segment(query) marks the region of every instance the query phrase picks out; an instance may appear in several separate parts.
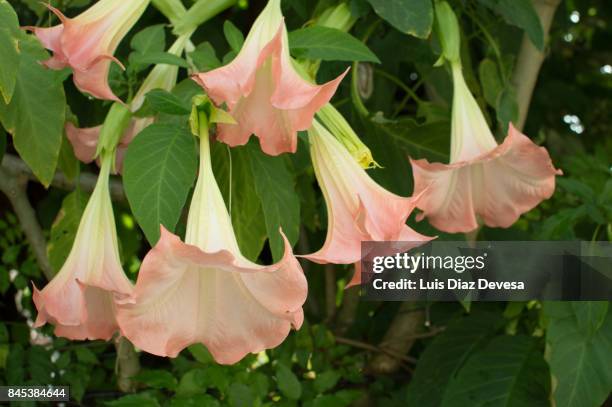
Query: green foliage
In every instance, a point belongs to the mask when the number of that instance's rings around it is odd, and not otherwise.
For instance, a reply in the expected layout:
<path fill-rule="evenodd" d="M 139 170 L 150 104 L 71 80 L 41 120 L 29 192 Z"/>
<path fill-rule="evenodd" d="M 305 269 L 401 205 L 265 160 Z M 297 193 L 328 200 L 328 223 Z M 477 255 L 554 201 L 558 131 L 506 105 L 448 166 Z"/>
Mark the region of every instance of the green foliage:
<path fill-rule="evenodd" d="M 284 253 L 284 243 L 280 233 L 281 229 L 291 244 L 296 242 L 299 234 L 300 202 L 295 190 L 295 181 L 288 161 L 284 156 L 272 157 L 264 154 L 256 144 L 250 143 L 249 146 L 250 161 L 256 192 L 261 202 L 267 232 L 274 261 L 281 259 Z"/>
<path fill-rule="evenodd" d="M 55 272 L 59 271 L 66 259 L 73 245 L 81 217 L 87 203 L 89 196 L 80 190 L 76 190 L 66 196 L 62 202 L 62 206 L 52 226 L 47 250 L 51 266 Z"/>
<path fill-rule="evenodd" d="M 526 336 L 498 336 L 490 341 L 485 347 L 476 351 L 460 369 L 456 376 L 450 382 L 441 405 L 446 407 L 472 405 L 503 406 L 549 406 L 550 374 L 537 340 Z"/>
<path fill-rule="evenodd" d="M 196 176 L 197 160 L 195 145 L 190 132 L 184 127 L 179 127 L 168 124 L 153 124 L 143 130 L 131 144 L 125 157 L 124 170 L 124 184 L 127 197 L 134 214 L 150 243 L 155 244 L 159 238 L 160 224 L 170 231 L 173 232 Z"/>
<path fill-rule="evenodd" d="M 538 49 L 543 50 L 544 46 L 544 38 L 542 26 L 538 16 L 531 1 L 527 0 L 478 0 L 484 5 L 502 16 L 507 22 L 525 30 L 531 41 Z"/>
<path fill-rule="evenodd" d="M 320 26 L 312 26 L 294 31 L 289 34 L 289 42 L 292 53 L 299 58 L 307 58 L 315 60 L 334 61 L 359 61 L 380 63 L 378 57 L 364 44 L 349 34 L 337 29 Z"/>
<path fill-rule="evenodd" d="M 549 325 L 547 333 L 547 342 L 550 348 L 548 355 L 551 371 L 555 385 L 554 396 L 556 405 L 564 407 L 587 406 L 597 406 L 602 404 L 609 395 L 612 384 L 612 373 L 609 368 L 612 363 L 612 313 L 608 312 L 608 303 L 592 303 L 588 302 L 576 304 L 556 302 L 545 304 L 545 311 L 549 321 Z"/>
<path fill-rule="evenodd" d="M 431 0 L 368 0 L 378 15 L 400 31 L 414 36 L 420 38 L 426 38 L 429 36 L 433 22 L 433 6 Z"/>
<path fill-rule="evenodd" d="M 0 65 L 0 92 L 6 104 L 10 103 L 16 83 L 20 62 L 20 55 L 18 34 L 19 26 L 17 16 L 6 0 L 0 1 L 0 53 L 5 62 Z"/>
<path fill-rule="evenodd" d="M 5 129 L 13 135 L 14 146 L 24 160 L 30 167 L 43 185 L 48 186 L 53 176 L 57 164 L 63 131 L 64 118 L 66 102 L 63 87 L 57 73 L 44 67 L 39 63 L 49 57 L 37 40 L 21 32 L 13 36 L 13 41 L 17 41 L 21 53 L 18 71 L 14 81 L 14 89 L 10 102 L 6 103 L 8 94 L 4 94 L 4 101 L 0 103 L 0 121 Z"/>

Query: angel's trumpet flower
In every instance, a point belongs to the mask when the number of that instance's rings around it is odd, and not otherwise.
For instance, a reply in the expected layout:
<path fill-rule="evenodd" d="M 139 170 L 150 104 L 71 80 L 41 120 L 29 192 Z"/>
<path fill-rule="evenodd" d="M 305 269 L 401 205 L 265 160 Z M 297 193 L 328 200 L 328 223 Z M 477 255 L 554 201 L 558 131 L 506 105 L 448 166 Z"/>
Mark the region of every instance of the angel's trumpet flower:
<path fill-rule="evenodd" d="M 346 148 L 324 127 L 315 120 L 308 132 L 311 149 L 311 155 L 316 176 L 325 198 L 328 217 L 328 228 L 325 242 L 321 250 L 303 257 L 318 263 L 348 264 L 357 262 L 362 258 L 361 241 L 405 241 L 404 250 L 408 250 L 432 239 L 416 232 L 405 224 L 419 198 L 401 197 L 388 191 L 376 183 L 356 161 Z M 361 280 L 358 272 L 349 285 L 358 284 Z"/>
<path fill-rule="evenodd" d="M 118 100 L 110 88 L 108 82 L 108 75 L 111 62 L 114 61 L 123 66 L 113 55 L 121 40 L 141 16 L 150 0 L 100 0 L 81 14 L 73 18 L 68 18 L 57 9 L 47 5 L 49 9 L 57 15 L 60 20 L 61 24 L 49 28 L 35 27 L 25 27 L 34 32 L 45 47 L 53 52 L 53 57 L 43 63 L 50 68 L 55 69 L 72 68 L 74 83 L 80 90 L 100 99 Z"/>
<path fill-rule="evenodd" d="M 330 100 L 344 75 L 322 85 L 315 85 L 303 79 L 292 64 L 289 52 L 287 30 L 281 13 L 280 0 L 270 0 L 253 25 L 238 56 L 230 64 L 209 72 L 197 74 L 194 78 L 218 105 L 225 103 L 238 124 L 221 124 L 218 128 L 218 139 L 231 146 L 246 144 L 252 133 L 256 135 L 259 139 L 262 150 L 267 154 L 276 155 L 286 152 L 295 152 L 297 147 L 297 131 L 306 130 L 311 125 L 315 112 Z"/>
<path fill-rule="evenodd" d="M 72 248 L 63 266 L 54 278 L 40 291 L 34 286 L 33 300 L 38 311 L 35 327 L 41 326 L 48 322 L 55 325 L 55 335 L 71 339 L 110 339 L 118 329 L 115 313 L 114 296 L 126 296 L 131 293 L 132 285 L 124 273 L 120 262 L 114 217 L 110 198 L 108 181 L 112 160 L 112 155 L 103 156 L 99 179 L 83 213 Z"/>
<path fill-rule="evenodd" d="M 178 72 L 178 66 L 165 64 L 157 64 L 146 77 L 129 106 L 131 112 L 136 112 L 142 107 L 147 93 L 153 89 L 172 90 L 176 84 Z M 76 158 L 85 163 L 91 163 L 96 156 L 98 142 L 102 125 L 86 128 L 78 128 L 72 122 L 67 122 L 65 127 L 67 138 L 71 142 Z M 117 146 L 115 166 L 116 172 L 120 173 L 122 169 L 123 158 L 130 143 L 138 133 L 154 121 L 154 117 L 133 117 L 129 125 L 124 132 Z M 168 53 L 179 56 L 181 55 L 190 37 L 186 35 L 178 38 L 172 46 L 168 49 Z"/>
<path fill-rule="evenodd" d="M 119 306 L 118 316 L 121 332 L 139 348 L 156 355 L 174 357 L 186 346 L 196 343 L 204 344 L 218 363 L 233 364 L 250 352 L 254 353 L 277 346 L 284 340 L 292 327 L 299 328 L 303 321 L 302 306 L 307 296 L 307 282 L 285 236 L 285 255 L 279 262 L 270 266 L 259 265 L 248 260 L 240 253 L 230 218 L 212 171 L 205 113 L 199 113 L 200 149 L 200 169 L 188 216 L 185 243 L 161 226 L 161 238 L 143 261 L 133 295 Z"/>
<path fill-rule="evenodd" d="M 437 229 L 451 233 L 472 231 L 482 223 L 494 227 L 509 227 L 525 212 L 533 208 L 553 194 L 555 187 L 555 175 L 560 175 L 561 171 L 555 169 L 546 149 L 538 146 L 510 124 L 508 134 L 501 146 L 497 144 L 477 103 L 466 85 L 460 64 L 454 61 L 452 68 L 454 91 L 452 110 L 450 164 L 430 163 L 424 159 L 411 161 L 414 177 L 415 195 L 425 191 L 416 206 L 423 211 L 418 218 L 427 217 L 430 223 Z"/>

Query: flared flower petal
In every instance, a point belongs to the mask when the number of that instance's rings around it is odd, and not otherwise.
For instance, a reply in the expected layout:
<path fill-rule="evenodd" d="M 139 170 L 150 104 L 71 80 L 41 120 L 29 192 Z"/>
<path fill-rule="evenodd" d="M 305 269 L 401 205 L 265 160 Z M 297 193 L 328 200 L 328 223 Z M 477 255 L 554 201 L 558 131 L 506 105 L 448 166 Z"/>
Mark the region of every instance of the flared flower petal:
<path fill-rule="evenodd" d="M 34 287 L 33 299 L 38 311 L 35 327 L 41 326 L 48 322 L 54 325 L 56 335 L 74 339 L 110 339 L 118 329 L 115 314 L 114 295 L 127 296 L 131 294 L 132 285 L 124 273 L 120 263 L 114 219 L 108 188 L 108 178 L 110 167 L 110 160 L 106 159 L 96 186 L 84 212 L 72 248 L 64 265 L 53 279 L 40 291 Z"/>
<path fill-rule="evenodd" d="M 415 247 L 434 238 L 419 234 L 406 225 L 407 218 L 415 207 L 419 197 L 412 198 L 398 196 L 386 190 L 373 181 L 348 152 L 322 125 L 315 121 L 309 131 L 309 137 L 311 148 L 311 155 L 316 176 L 325 198 L 328 217 L 328 230 L 324 246 L 315 253 L 303 256 L 312 261 L 319 263 L 349 264 L 357 262 L 362 258 L 361 241 L 395 241 L 402 240 L 409 243 L 404 250 Z"/>
<path fill-rule="evenodd" d="M 218 139 L 231 146 L 246 144 L 252 134 L 258 137 L 263 151 L 271 155 L 276 155 L 286 152 L 295 152 L 297 147 L 297 132 L 308 128 L 312 122 L 315 112 L 330 100 L 346 72 L 335 79 L 323 85 L 312 84 L 305 80 L 296 72 L 289 53 L 287 32 L 280 9 L 280 0 L 271 0 L 255 22 L 239 54 L 230 64 L 212 71 L 195 75 L 194 80 L 201 85 L 215 102 L 220 105 L 225 103 L 238 124 L 221 124 L 218 129 Z"/>
<path fill-rule="evenodd" d="M 415 182 L 415 193 L 419 193 L 427 188 L 426 192 L 418 203 L 418 207 L 423 211 L 419 218 L 427 217 L 430 223 L 438 229 L 451 233 L 472 231 L 478 227 L 479 217 L 487 226 L 498 227 L 509 227 L 525 212 L 537 206 L 542 200 L 550 198 L 555 188 L 555 175 L 562 175 L 561 171 L 555 169 L 545 148 L 537 146 L 527 137 L 519 132 L 510 124 L 509 133 L 504 142 L 487 153 L 468 161 L 463 161 L 452 164 L 430 163 L 423 159 L 411 161 Z"/>
<path fill-rule="evenodd" d="M 424 192 L 423 197 L 416 206 L 424 212 L 416 219 L 427 217 L 430 223 L 439 230 L 451 233 L 466 233 L 477 229 L 481 223 L 494 227 L 509 227 L 525 212 L 530 210 L 553 194 L 555 187 L 555 176 L 563 174 L 554 168 L 547 150 L 534 144 L 529 138 L 519 132 L 510 123 L 508 135 L 501 145 L 497 144 L 477 103 L 467 87 L 459 63 L 452 63 L 452 69 L 454 89 L 451 134 L 451 145 L 450 164 L 430 163 L 425 159 L 411 160 L 416 194 Z"/>
<path fill-rule="evenodd" d="M 111 61 L 119 62 L 112 56 L 120 42 L 148 6 L 149 0 L 101 0 L 73 19 L 65 16 L 57 9 L 48 5 L 46 6 L 59 17 L 61 24 L 50 28 L 30 27 L 24 27 L 34 32 L 44 46 L 53 52 L 52 58 L 44 62 L 48 67 L 54 69 L 60 69 L 68 66 L 73 69 L 73 78 L 76 85 L 80 90 L 100 99 L 118 100 L 110 88 L 108 82 L 108 75 Z"/>
<path fill-rule="evenodd" d="M 118 304 L 118 318 L 122 334 L 140 348 L 155 355 L 175 357 L 185 347 L 195 343 L 204 343 L 218 363 L 229 364 L 237 362 L 250 352 L 254 353 L 277 346 L 284 340 L 292 327 L 299 328 L 303 320 L 302 306 L 307 296 L 307 282 L 286 238 L 284 257 L 275 265 L 263 266 L 249 261 L 240 254 L 230 218 L 212 172 L 207 140 L 201 140 L 201 154 L 200 173 L 190 208 L 185 243 L 162 227 L 160 240 L 144 258 L 133 295 Z"/>

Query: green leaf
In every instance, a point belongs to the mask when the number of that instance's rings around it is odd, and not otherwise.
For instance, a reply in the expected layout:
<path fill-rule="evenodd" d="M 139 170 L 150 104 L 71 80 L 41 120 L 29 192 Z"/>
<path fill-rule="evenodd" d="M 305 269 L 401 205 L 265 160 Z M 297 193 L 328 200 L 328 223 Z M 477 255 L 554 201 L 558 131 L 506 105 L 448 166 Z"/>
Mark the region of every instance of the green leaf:
<path fill-rule="evenodd" d="M 292 53 L 301 58 L 318 59 L 329 61 L 363 61 L 380 63 L 378 57 L 363 43 L 351 35 L 337 29 L 321 26 L 312 26 L 294 31 L 289 34 L 289 42 Z"/>
<path fill-rule="evenodd" d="M 205 392 L 206 388 L 206 383 L 207 377 L 205 369 L 198 368 L 187 371 L 181 378 L 177 389 L 175 394 L 182 396 L 192 396 L 196 394 Z"/>
<path fill-rule="evenodd" d="M 197 156 L 194 142 L 190 133 L 186 128 L 170 124 L 153 124 L 144 129 L 131 143 L 126 154 L 124 165 L 123 178 L 126 195 L 135 216 L 151 245 L 155 244 L 159 238 L 160 225 L 173 232 L 197 173 Z"/>
<path fill-rule="evenodd" d="M 157 52 L 149 52 L 145 54 L 139 52 L 131 54 L 131 63 L 138 65 L 144 66 L 156 64 L 162 64 L 173 65 L 185 68 L 189 67 L 188 63 L 182 58 L 176 55 L 162 51 Z"/>
<path fill-rule="evenodd" d="M 241 31 L 230 21 L 226 20 L 223 26 L 224 35 L 232 50 L 237 53 L 240 51 L 244 42 L 244 37 Z"/>
<path fill-rule="evenodd" d="M 475 313 L 467 317 L 460 318 L 450 323 L 445 331 L 436 337 L 427 347 L 420 357 L 413 377 L 408 387 L 407 405 L 412 405 L 422 407 L 438 407 L 445 398 L 445 393 L 449 390 L 448 385 L 468 358 L 485 344 L 502 322 L 499 315 L 486 313 Z"/>
<path fill-rule="evenodd" d="M 162 89 L 153 89 L 146 94 L 145 97 L 155 111 L 172 115 L 188 115 L 190 112 L 190 106 L 179 99 L 178 97 L 171 93 Z"/>
<path fill-rule="evenodd" d="M 146 394 L 132 394 L 120 398 L 116 400 L 106 402 L 105 405 L 111 407 L 159 407 L 160 405 L 158 401 L 150 395 Z"/>
<path fill-rule="evenodd" d="M 189 345 L 188 349 L 191 354 L 199 363 L 205 364 L 209 364 L 214 360 L 212 356 L 206 347 L 200 343 Z"/>
<path fill-rule="evenodd" d="M 198 45 L 195 50 L 188 54 L 191 59 L 198 69 L 199 72 L 206 72 L 221 66 L 221 62 L 218 58 L 214 48 L 209 42 L 205 42 Z"/>
<path fill-rule="evenodd" d="M 255 397 L 250 387 L 244 384 L 240 383 L 234 383 L 230 386 L 229 393 L 229 405 L 233 407 L 251 407 L 254 405 Z"/>
<path fill-rule="evenodd" d="M 490 59 L 486 58 L 479 64 L 479 78 L 482 85 L 485 101 L 492 107 L 497 107 L 497 100 L 504 87 L 502 83 L 496 63 Z"/>
<path fill-rule="evenodd" d="M 0 55 L 2 55 L 0 62 L 0 92 L 6 104 L 10 103 L 15 86 L 20 63 L 19 38 L 20 34 L 18 17 L 12 7 L 4 0 L 0 0 Z"/>
<path fill-rule="evenodd" d="M 142 54 L 145 54 L 153 52 L 163 52 L 165 48 L 165 32 L 163 24 L 149 26 L 135 34 L 130 43 L 132 49 Z"/>
<path fill-rule="evenodd" d="M 83 212 L 87 204 L 89 197 L 87 194 L 77 189 L 65 197 L 60 210 L 51 228 L 50 237 L 47 251 L 50 263 L 54 271 L 57 272 L 61 269 L 72 247 L 80 221 Z"/>
<path fill-rule="evenodd" d="M 571 302 L 572 307 L 580 330 L 588 335 L 592 335 L 600 329 L 604 323 L 609 310 L 609 302 L 605 301 L 581 301 L 579 302 Z"/>
<path fill-rule="evenodd" d="M 386 188 L 397 194 L 408 196 L 412 191 L 412 177 L 398 177 L 397 174 L 411 174 L 411 168 L 408 158 L 417 159 L 426 158 L 431 161 L 442 162 L 448 162 L 448 154 L 450 134 L 450 125 L 448 121 L 441 121 L 428 123 L 421 125 L 411 118 L 406 118 L 394 121 L 365 121 L 363 130 L 360 134 L 365 142 L 370 148 L 375 159 L 383 167 L 367 171 L 369 175 Z"/>
<path fill-rule="evenodd" d="M 509 123 L 516 123 L 518 118 L 519 112 L 518 104 L 515 91 L 513 87 L 507 86 L 499 95 L 497 102 L 497 119 L 501 122 L 504 133 L 507 132 Z"/>
<path fill-rule="evenodd" d="M 276 376 L 279 390 L 288 398 L 294 400 L 298 400 L 302 393 L 302 388 L 301 384 L 293 372 L 283 363 L 279 362 L 276 369 Z"/>
<path fill-rule="evenodd" d="M 254 178 L 250 161 L 250 155 L 247 147 L 237 147 L 230 149 L 225 144 L 215 143 L 212 150 L 213 164 L 213 172 L 218 183 L 231 216 L 233 226 L 240 249 L 244 256 L 253 261 L 257 259 L 265 243 L 267 231 L 262 205 L 256 191 Z"/>
<path fill-rule="evenodd" d="M 297 241 L 299 234 L 300 210 L 300 202 L 295 190 L 294 177 L 288 166 L 287 158 L 282 156 L 273 157 L 263 153 L 257 144 L 249 142 L 248 146 L 252 173 L 255 183 L 255 189 L 261 203 L 268 236 L 274 260 L 280 260 L 284 253 L 284 243 L 279 231 L 280 227 L 292 245 Z"/>
<path fill-rule="evenodd" d="M 170 372 L 165 370 L 158 369 L 156 370 L 143 370 L 139 372 L 135 377 L 134 375 L 134 380 L 156 389 L 163 389 L 174 390 L 177 386 L 177 381 L 175 377 Z"/>
<path fill-rule="evenodd" d="M 404 33 L 420 38 L 426 38 L 430 35 L 434 14 L 431 0 L 368 0 L 377 14 L 395 28 Z"/>
<path fill-rule="evenodd" d="M 501 336 L 494 339 L 485 347 L 474 354 L 459 371 L 449 384 L 442 400 L 441 407 L 486 406 L 514 406 L 518 407 L 527 406 L 549 406 L 550 378 L 548 366 L 543 357 L 543 351 L 538 347 L 535 339 L 524 336 Z"/>
<path fill-rule="evenodd" d="M 85 347 L 76 347 L 75 352 L 76 356 L 79 362 L 86 364 L 99 364 L 99 361 L 96 355 L 89 349 Z"/>
<path fill-rule="evenodd" d="M 80 163 L 76 157 L 75 157 L 73 148 L 71 143 L 67 137 L 62 137 L 62 139 L 58 161 L 58 170 L 62 172 L 65 176 L 67 180 L 74 181 L 79 172 L 80 167 Z"/>
<path fill-rule="evenodd" d="M 328 390 L 334 388 L 341 376 L 338 372 L 330 370 L 331 371 L 326 371 L 321 373 L 317 375 L 313 383 L 314 389 L 319 393 L 323 393 Z"/>
<path fill-rule="evenodd" d="M 539 18 L 534 8 L 531 0 L 478 0 L 484 5 L 503 17 L 507 23 L 514 25 L 524 30 L 534 45 L 540 50 L 544 50 L 544 35 L 542 26 Z"/>
<path fill-rule="evenodd" d="M 599 330 L 583 330 L 581 326 L 598 326 L 601 316 L 601 312 L 589 312 L 579 311 L 580 316 L 576 313 L 572 303 L 566 302 L 550 302 L 544 304 L 544 310 L 550 321 L 546 337 L 549 347 L 547 354 L 553 379 L 555 383 L 554 399 L 557 407 L 586 407 L 602 405 L 609 395 L 612 388 L 612 325 L 612 313 L 608 312 Z"/>
<path fill-rule="evenodd" d="M 44 186 L 49 185 L 55 172 L 62 139 L 66 104 L 63 87 L 58 78 L 58 73 L 41 66 L 40 61 L 50 58 L 42 48 L 38 40 L 31 36 L 22 33 L 20 38 L 21 60 L 12 98 L 9 104 L 5 104 L 0 100 L 0 120 L 7 131 L 13 135 L 14 145 L 20 156 L 28 165 Z"/>

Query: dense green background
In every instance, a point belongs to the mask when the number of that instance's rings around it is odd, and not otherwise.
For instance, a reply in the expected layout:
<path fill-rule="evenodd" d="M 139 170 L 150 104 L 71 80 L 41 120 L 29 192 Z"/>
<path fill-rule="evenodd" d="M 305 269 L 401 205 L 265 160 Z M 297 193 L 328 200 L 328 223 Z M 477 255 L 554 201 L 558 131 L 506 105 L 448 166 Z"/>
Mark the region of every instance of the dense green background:
<path fill-rule="evenodd" d="M 112 342 L 72 342 L 53 337 L 50 325 L 32 332 L 28 325 L 36 315 L 31 298 L 31 282 L 42 288 L 47 283 L 8 198 L 0 194 L 0 384 L 68 384 L 77 405 L 149 406 L 288 405 L 329 406 L 365 405 L 386 406 L 544 406 L 595 407 L 604 404 L 612 388 L 612 312 L 607 303 L 456 303 L 414 304 L 359 302 L 356 290 L 342 290 L 352 271 L 351 267 L 304 264 L 310 287 L 305 324 L 278 348 L 228 367 L 215 364 L 202 346 L 192 346 L 174 360 L 139 353 L 140 371 L 126 373 Z M 553 22 L 548 43 L 530 0 L 451 0 L 462 29 L 462 57 L 467 82 L 501 141 L 507 122 L 517 120 L 519 103 L 511 80 L 523 34 L 547 53 L 529 110 L 524 132 L 548 149 L 556 166 L 565 172 L 552 199 L 526 214 L 511 229 L 482 229 L 478 238 L 491 240 L 572 239 L 609 241 L 612 237 L 612 53 L 611 6 L 608 0 L 567 0 L 560 3 Z M 353 96 L 359 94 L 369 114 L 357 113 L 348 76 L 333 100 L 370 148 L 383 168 L 369 171 L 378 182 L 400 195 L 413 192 L 407 156 L 445 161 L 448 155 L 451 84 L 447 69 L 433 67 L 440 50 L 432 29 L 433 9 L 431 0 L 354 0 L 347 2 L 357 19 L 351 38 L 304 30 L 290 34 L 293 55 L 298 58 L 323 59 L 317 81 L 332 79 L 355 60 L 372 61 L 356 66 Z M 58 270 L 66 255 L 88 193 L 41 186 L 49 185 L 57 168 L 70 179 L 97 171 L 95 166 L 77 165 L 62 131 L 65 118 L 84 126 L 101 124 L 109 104 L 89 99 L 76 90 L 67 71 L 53 72 L 36 63 L 47 56 L 35 39 L 19 30 L 17 26 L 56 24 L 54 17 L 35 0 L 0 0 L 0 139 L 0 154 L 20 155 L 41 182 L 30 182 L 26 192 L 47 239 L 51 269 Z M 278 225 L 282 225 L 298 253 L 309 253 L 322 245 L 326 225 L 325 207 L 315 181 L 306 146 L 301 139 L 297 154 L 272 158 L 262 154 L 255 143 L 230 150 L 218 144 L 213 147 L 214 171 L 230 208 L 242 251 L 250 258 L 268 262 L 279 256 Z M 167 194 L 146 197 L 150 204 L 173 208 L 159 219 L 129 210 L 143 196 L 136 182 L 139 168 L 156 165 L 160 178 L 177 169 L 135 160 L 127 166 L 123 181 L 129 198 L 114 202 L 124 269 L 134 279 L 141 259 L 155 240 L 159 221 L 181 233 L 184 229 L 183 202 L 161 202 Z M 133 94 L 152 65 L 174 40 L 166 18 L 151 6 L 116 53 L 129 69 L 111 71 L 112 87 L 123 100 Z M 153 148 L 151 140 L 165 137 L 187 169 L 195 167 L 195 154 L 184 126 L 191 96 L 199 91 L 183 68 L 173 97 L 161 93 L 150 97 L 146 109 L 159 115 L 160 124 L 146 130 L 132 145 L 132 154 Z M 233 58 L 264 2 L 242 2 L 202 26 L 192 38 L 198 49 L 190 56 L 200 70 L 210 70 Z M 336 1 L 290 0 L 282 1 L 289 31 L 297 30 Z M 71 17 L 88 4 L 89 0 L 52 0 Z M 409 224 L 419 231 L 445 239 L 464 238 L 446 235 L 412 219 Z M 187 199 L 194 178 L 185 175 L 174 187 Z M 328 44 L 339 44 L 340 49 L 330 50 Z M 368 49 L 358 43 L 365 38 Z"/>

